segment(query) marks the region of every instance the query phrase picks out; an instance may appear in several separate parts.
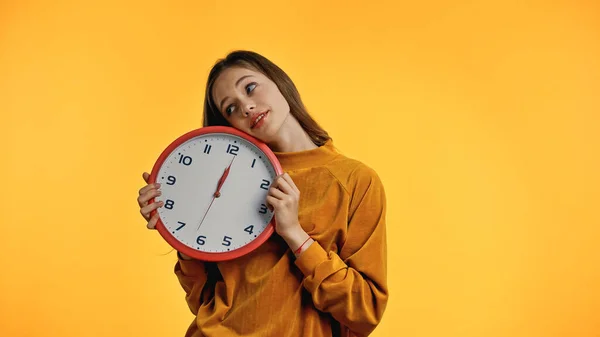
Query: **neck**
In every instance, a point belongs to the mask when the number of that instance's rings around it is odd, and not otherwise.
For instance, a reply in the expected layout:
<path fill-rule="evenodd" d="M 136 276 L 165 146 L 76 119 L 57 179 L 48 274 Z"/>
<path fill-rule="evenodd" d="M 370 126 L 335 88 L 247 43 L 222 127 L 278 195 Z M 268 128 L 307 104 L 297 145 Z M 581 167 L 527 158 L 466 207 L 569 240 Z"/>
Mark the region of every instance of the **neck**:
<path fill-rule="evenodd" d="M 289 113 L 278 132 L 278 137 L 267 144 L 274 152 L 295 152 L 313 149 L 318 147 L 311 139 L 309 135 L 304 130 L 296 119 Z"/>

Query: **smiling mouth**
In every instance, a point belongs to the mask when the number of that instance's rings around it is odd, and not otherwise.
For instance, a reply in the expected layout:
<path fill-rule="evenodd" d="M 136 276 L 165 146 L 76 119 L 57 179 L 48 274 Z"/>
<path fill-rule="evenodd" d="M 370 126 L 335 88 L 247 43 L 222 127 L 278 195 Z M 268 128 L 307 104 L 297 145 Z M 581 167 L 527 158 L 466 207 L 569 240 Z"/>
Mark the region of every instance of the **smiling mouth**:
<path fill-rule="evenodd" d="M 251 129 L 252 129 L 256 126 L 258 122 L 264 118 L 269 112 L 270 111 L 265 111 L 267 112 L 261 113 L 253 120 L 252 126 L 251 124 Z"/>

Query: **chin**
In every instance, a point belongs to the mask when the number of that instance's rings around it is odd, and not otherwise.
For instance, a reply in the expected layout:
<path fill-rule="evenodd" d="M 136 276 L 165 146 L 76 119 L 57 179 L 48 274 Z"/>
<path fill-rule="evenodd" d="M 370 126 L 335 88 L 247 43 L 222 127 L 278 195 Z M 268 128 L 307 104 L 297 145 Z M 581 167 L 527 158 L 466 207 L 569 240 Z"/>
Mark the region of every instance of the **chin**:
<path fill-rule="evenodd" d="M 264 143 L 268 144 L 272 142 L 273 137 L 269 136 L 270 135 L 260 134 L 250 133 L 250 135 L 251 135 Z"/>
<path fill-rule="evenodd" d="M 263 142 L 267 143 L 272 140 L 273 136 L 273 132 L 267 127 L 263 127 L 265 128 L 254 129 L 250 129 L 246 131 L 247 133 Z"/>

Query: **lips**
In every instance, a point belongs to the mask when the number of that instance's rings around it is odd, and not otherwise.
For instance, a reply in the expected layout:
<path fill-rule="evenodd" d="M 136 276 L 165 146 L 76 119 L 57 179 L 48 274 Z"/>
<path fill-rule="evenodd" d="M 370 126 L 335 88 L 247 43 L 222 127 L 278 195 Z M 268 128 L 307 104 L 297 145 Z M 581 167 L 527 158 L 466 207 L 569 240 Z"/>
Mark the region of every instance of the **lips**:
<path fill-rule="evenodd" d="M 269 111 L 264 111 L 266 112 L 259 113 L 253 116 L 251 120 L 251 127 L 249 128 L 253 129 L 256 126 L 258 122 L 265 118 Z"/>

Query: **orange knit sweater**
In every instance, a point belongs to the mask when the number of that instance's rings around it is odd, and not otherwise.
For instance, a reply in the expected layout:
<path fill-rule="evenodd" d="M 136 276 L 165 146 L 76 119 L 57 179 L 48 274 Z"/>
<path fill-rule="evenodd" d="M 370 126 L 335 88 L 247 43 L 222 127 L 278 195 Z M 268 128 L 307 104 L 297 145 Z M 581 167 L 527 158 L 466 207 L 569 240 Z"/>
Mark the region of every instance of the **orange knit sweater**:
<path fill-rule="evenodd" d="M 388 299 L 385 220 L 386 202 L 384 189 L 376 172 L 360 162 L 340 154 L 330 141 L 318 148 L 301 152 L 275 153 L 285 171 L 289 174 L 300 191 L 299 223 L 315 242 L 296 259 L 284 240 L 276 234 L 256 250 L 242 257 L 230 261 L 214 263 L 178 259 L 174 271 L 186 294 L 185 299 L 195 317 L 185 337 L 272 336 L 280 337 L 313 336 L 365 336 L 372 332 L 382 318 Z"/>

